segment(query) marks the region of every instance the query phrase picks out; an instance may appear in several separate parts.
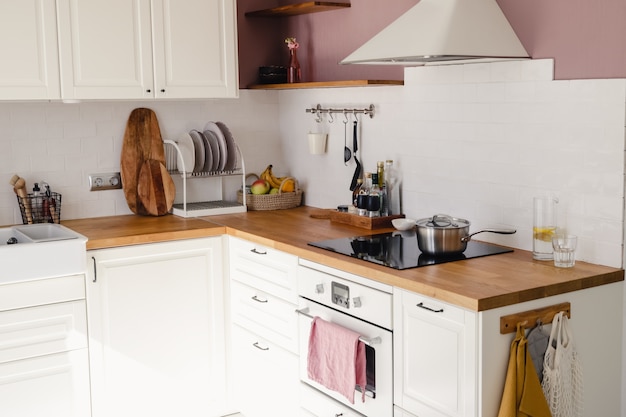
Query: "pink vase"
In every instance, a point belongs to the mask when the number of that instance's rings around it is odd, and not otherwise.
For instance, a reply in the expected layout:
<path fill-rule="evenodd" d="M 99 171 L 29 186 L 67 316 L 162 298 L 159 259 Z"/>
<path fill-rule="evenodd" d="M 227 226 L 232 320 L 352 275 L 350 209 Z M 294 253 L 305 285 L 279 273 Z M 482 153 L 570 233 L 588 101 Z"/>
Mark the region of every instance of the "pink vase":
<path fill-rule="evenodd" d="M 290 57 L 289 64 L 287 70 L 287 83 L 297 83 L 301 82 L 301 68 L 297 56 L 296 49 L 289 49 Z"/>

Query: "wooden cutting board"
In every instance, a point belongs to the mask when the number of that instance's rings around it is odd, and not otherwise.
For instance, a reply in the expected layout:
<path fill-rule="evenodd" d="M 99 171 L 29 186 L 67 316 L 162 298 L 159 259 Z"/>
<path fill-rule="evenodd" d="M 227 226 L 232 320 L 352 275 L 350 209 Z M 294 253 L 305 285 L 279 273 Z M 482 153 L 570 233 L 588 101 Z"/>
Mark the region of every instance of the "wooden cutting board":
<path fill-rule="evenodd" d="M 127 124 L 122 146 L 120 169 L 124 193 L 129 208 L 134 214 L 160 216 L 166 214 L 171 210 L 175 196 L 175 186 L 169 174 L 165 168 L 165 156 L 163 144 L 157 117 L 151 109 L 143 108 L 137 108 L 131 112 Z"/>

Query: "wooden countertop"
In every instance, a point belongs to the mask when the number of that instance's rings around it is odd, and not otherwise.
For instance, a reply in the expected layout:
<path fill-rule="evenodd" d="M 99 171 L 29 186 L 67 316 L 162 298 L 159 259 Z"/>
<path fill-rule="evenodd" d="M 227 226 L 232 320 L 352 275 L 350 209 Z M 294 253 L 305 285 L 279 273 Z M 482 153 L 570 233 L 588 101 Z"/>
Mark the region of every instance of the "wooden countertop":
<path fill-rule="evenodd" d="M 187 219 L 172 215 L 158 217 L 130 215 L 116 216 L 61 221 L 63 225 L 87 237 L 87 249 L 89 250 L 167 241 L 223 235 L 226 227 L 200 219 L 194 218 Z"/>
<path fill-rule="evenodd" d="M 530 252 L 517 249 L 510 253 L 400 271 L 309 246 L 308 242 L 367 234 L 368 230 L 315 218 L 310 215 L 320 214 L 322 210 L 309 207 L 299 207 L 295 209 L 272 211 L 257 211 L 192 219 L 186 219 L 171 215 L 160 217 L 122 216 L 63 221 L 64 225 L 88 237 L 87 249 L 92 249 L 227 234 L 245 239 L 319 263 L 448 302 L 476 311 L 481 311 L 624 280 L 624 270 L 577 261 L 575 267 L 566 269 L 554 267 L 551 262 L 533 260 Z M 394 229 L 378 229 L 374 232 L 386 232 Z"/>

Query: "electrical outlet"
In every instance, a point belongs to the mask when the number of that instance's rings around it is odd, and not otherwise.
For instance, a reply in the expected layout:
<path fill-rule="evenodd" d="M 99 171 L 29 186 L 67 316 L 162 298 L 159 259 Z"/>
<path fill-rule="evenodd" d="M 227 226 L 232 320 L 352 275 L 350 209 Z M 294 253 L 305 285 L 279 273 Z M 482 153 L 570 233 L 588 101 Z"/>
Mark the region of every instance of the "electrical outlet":
<path fill-rule="evenodd" d="M 114 173 L 89 174 L 89 181 L 90 191 L 98 191 L 116 189 L 122 189 L 121 177 L 119 172 Z"/>

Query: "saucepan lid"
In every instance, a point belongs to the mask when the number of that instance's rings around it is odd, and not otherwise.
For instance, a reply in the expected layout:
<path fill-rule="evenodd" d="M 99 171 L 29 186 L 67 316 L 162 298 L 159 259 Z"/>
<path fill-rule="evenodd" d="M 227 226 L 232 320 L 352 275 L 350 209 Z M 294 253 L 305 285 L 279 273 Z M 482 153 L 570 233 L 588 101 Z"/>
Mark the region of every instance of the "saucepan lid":
<path fill-rule="evenodd" d="M 450 216 L 445 214 L 437 214 L 429 218 L 420 219 L 416 223 L 418 227 L 434 228 L 439 229 L 453 229 L 469 227 L 471 223 L 467 220 Z"/>

